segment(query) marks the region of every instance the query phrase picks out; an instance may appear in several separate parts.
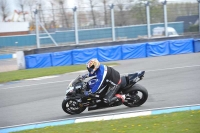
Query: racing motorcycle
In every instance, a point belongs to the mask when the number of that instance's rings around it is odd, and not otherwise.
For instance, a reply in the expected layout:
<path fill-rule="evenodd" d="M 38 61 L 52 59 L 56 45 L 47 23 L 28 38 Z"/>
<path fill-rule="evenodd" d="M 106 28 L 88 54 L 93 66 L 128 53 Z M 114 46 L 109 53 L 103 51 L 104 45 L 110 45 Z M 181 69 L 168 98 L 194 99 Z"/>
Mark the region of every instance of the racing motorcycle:
<path fill-rule="evenodd" d="M 103 99 L 109 88 L 110 88 L 109 85 L 105 85 L 99 92 L 98 94 L 91 94 L 87 96 L 84 95 L 84 92 L 90 90 L 96 82 L 97 80 L 95 77 L 90 79 L 86 81 L 79 75 L 76 79 L 72 80 L 68 86 L 66 91 L 66 95 L 62 103 L 62 107 L 63 111 L 67 113 L 73 115 L 82 113 L 88 106 L 88 111 L 105 108 L 119 106 L 123 104 L 126 106 L 131 107 L 137 107 L 145 103 L 148 97 L 148 92 L 145 87 L 141 86 L 143 85 L 135 84 L 139 81 L 143 79 L 145 72 L 146 71 L 141 71 L 131 74 L 129 74 L 125 76 L 121 76 L 121 79 L 120 88 L 116 94 L 115 96 L 116 100 L 111 104 L 106 104 Z"/>

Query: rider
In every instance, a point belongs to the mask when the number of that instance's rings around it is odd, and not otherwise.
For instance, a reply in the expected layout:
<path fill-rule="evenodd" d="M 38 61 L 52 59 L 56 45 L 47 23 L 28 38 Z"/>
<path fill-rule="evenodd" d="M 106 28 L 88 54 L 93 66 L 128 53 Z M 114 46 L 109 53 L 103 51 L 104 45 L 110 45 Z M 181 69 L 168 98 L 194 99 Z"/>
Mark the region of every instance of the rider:
<path fill-rule="evenodd" d="M 111 104 L 119 97 L 119 93 L 117 97 L 113 95 L 115 95 L 116 94 L 120 87 L 121 80 L 119 72 L 112 68 L 102 64 L 95 58 L 92 59 L 90 59 L 86 64 L 86 66 L 89 72 L 89 74 L 86 74 L 81 77 L 86 78 L 93 76 L 95 76 L 97 77 L 97 81 L 93 87 L 90 91 L 85 91 L 85 95 L 95 94 L 100 92 L 104 85 L 109 85 L 110 87 L 104 98 L 104 102 L 110 105 Z"/>

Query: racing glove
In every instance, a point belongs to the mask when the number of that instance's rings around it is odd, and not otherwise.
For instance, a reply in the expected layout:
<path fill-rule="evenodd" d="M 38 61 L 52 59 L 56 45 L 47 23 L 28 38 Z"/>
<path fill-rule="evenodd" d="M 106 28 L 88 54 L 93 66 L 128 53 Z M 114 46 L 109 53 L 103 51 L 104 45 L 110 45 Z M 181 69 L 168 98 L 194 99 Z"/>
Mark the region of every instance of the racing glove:
<path fill-rule="evenodd" d="M 96 97 L 96 94 L 94 94 L 90 91 L 84 91 L 84 95 L 87 96 L 92 97 Z M 98 95 L 98 97 L 99 97 L 99 96 Z"/>
<path fill-rule="evenodd" d="M 88 91 L 84 91 L 84 95 L 87 96 L 89 96 L 91 93 Z"/>

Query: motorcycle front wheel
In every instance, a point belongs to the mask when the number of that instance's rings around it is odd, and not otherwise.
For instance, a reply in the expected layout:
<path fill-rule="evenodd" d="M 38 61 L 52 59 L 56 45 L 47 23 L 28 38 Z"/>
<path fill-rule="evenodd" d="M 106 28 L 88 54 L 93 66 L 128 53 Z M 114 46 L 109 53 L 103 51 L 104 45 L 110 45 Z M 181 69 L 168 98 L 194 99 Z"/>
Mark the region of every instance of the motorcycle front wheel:
<path fill-rule="evenodd" d="M 72 115 L 77 114 L 79 114 L 83 112 L 86 108 L 85 106 L 81 106 L 83 105 L 78 102 L 76 101 L 78 100 L 72 99 L 64 99 L 62 103 L 62 107 L 63 111 L 67 113 Z"/>

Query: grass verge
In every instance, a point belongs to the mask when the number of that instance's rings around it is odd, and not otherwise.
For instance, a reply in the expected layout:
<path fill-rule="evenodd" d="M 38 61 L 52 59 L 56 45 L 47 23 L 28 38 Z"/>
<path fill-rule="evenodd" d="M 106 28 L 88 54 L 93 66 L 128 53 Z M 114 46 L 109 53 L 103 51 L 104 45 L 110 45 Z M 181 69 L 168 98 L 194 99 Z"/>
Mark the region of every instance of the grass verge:
<path fill-rule="evenodd" d="M 197 111 L 192 111 L 180 112 L 168 114 L 156 115 L 146 116 L 131 118 L 115 120 L 105 121 L 90 122 L 65 125 L 61 126 L 49 127 L 38 129 L 21 131 L 16 133 L 200 133 L 200 110 L 195 110 Z"/>
<path fill-rule="evenodd" d="M 73 65 L 71 66 L 66 66 L 54 67 L 46 68 L 30 69 L 21 70 L 6 72 L 1 72 L 0 75 L 0 83 L 4 83 L 5 82 L 21 80 L 26 79 L 39 77 L 46 76 L 62 74 L 66 73 L 73 72 L 81 70 L 86 70 L 86 69 L 85 65 Z M 109 66 L 113 65 L 120 65 L 117 63 L 106 63 L 104 64 Z"/>

